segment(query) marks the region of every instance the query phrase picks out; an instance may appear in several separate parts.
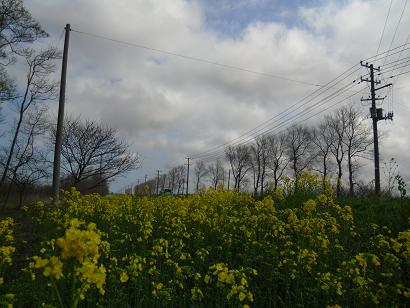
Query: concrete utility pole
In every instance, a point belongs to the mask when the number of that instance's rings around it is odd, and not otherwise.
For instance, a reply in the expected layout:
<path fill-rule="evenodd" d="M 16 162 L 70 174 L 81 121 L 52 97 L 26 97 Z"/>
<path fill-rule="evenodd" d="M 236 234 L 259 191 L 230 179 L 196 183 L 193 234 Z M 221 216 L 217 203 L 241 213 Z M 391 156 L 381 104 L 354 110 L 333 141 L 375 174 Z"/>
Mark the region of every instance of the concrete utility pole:
<path fill-rule="evenodd" d="M 67 67 L 68 53 L 70 30 L 71 32 L 70 24 L 66 24 L 65 31 L 65 37 L 63 55 L 62 64 L 62 68 L 60 86 L 58 117 L 57 124 L 55 146 L 53 168 L 53 186 L 52 184 L 53 197 L 56 202 L 59 199 L 60 181 L 60 174 L 61 154 L 62 140 L 64 120 L 65 93 L 66 87 L 66 77 Z"/>
<path fill-rule="evenodd" d="M 370 115 L 371 115 L 373 126 L 374 155 L 375 181 L 375 192 L 378 197 L 381 191 L 380 186 L 380 178 L 379 157 L 378 134 L 377 122 L 380 120 L 393 119 L 393 114 L 391 113 L 384 117 L 382 108 L 376 108 L 376 100 L 383 100 L 383 98 L 376 97 L 376 91 L 392 85 L 391 83 L 385 85 L 375 89 L 375 85 L 382 83 L 374 79 L 374 71 L 380 71 L 380 67 L 376 68 L 371 64 L 360 62 L 361 65 L 365 67 L 370 69 L 370 79 L 364 78 L 361 77 L 361 81 L 369 82 L 371 86 L 371 97 L 368 99 L 361 99 L 361 101 L 371 101 Z"/>
<path fill-rule="evenodd" d="M 186 194 L 188 197 L 189 190 L 188 192 L 189 186 L 189 175 L 190 159 L 192 158 L 188 157 L 186 158 L 187 160 L 187 171 L 186 186 Z"/>

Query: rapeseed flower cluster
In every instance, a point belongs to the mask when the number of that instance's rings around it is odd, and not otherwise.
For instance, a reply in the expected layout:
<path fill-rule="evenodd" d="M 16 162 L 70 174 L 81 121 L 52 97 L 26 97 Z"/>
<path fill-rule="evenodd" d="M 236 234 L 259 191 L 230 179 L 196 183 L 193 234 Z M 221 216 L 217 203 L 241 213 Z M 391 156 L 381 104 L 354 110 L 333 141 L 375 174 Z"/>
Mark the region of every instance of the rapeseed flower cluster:
<path fill-rule="evenodd" d="M 38 204 L 24 212 L 42 237 L 37 256 L 31 257 L 29 267 L 35 281 L 31 283 L 31 275 L 24 283 L 44 292 L 37 299 L 25 294 L 32 305 L 75 306 L 82 300 L 86 306 L 182 306 L 219 307 L 223 306 L 256 307 L 287 306 L 349 307 L 362 306 L 404 306 L 410 301 L 409 270 L 410 229 L 394 234 L 387 228 L 374 224 L 365 230 L 358 228 L 351 206 L 337 204 L 329 184 L 309 173 L 294 180 L 286 179 L 278 189 L 261 200 L 255 200 L 251 195 L 225 191 L 222 186 L 215 190 L 203 190 L 201 194 L 187 197 L 163 196 L 154 197 L 81 195 L 75 190 L 64 193 L 64 200 L 58 208 Z M 291 206 L 287 202 L 288 195 L 294 193 L 296 186 L 310 196 Z"/>
<path fill-rule="evenodd" d="M 14 230 L 14 220 L 10 216 L 0 220 L 0 302 L 5 306 L 12 307 L 12 303 L 14 299 L 14 293 L 3 293 L 2 287 L 5 282 L 4 274 L 8 267 L 10 267 L 13 263 L 13 255 L 16 249 L 13 245 L 14 243 L 14 238 L 13 234 Z"/>
<path fill-rule="evenodd" d="M 0 271 L 2 271 L 4 266 L 8 266 L 12 265 L 12 256 L 15 251 L 15 247 L 13 245 L 14 240 L 13 233 L 14 225 L 14 221 L 11 217 L 7 217 L 0 221 Z M 3 277 L 0 277 L 0 282 L 2 281 Z"/>
<path fill-rule="evenodd" d="M 110 247 L 108 243 L 101 240 L 101 233 L 97 228 L 95 223 L 86 223 L 74 217 L 65 232 L 64 236 L 48 242 L 51 252 L 44 248 L 40 250 L 45 256 L 57 252 L 60 254 L 48 257 L 34 256 L 33 261 L 29 264 L 32 274 L 32 279 L 36 280 L 35 270 L 40 268 L 44 277 L 49 277 L 60 301 L 61 293 L 59 286 L 63 288 L 65 284 L 64 282 L 59 285 L 55 280 L 64 280 L 64 277 L 71 281 L 73 286 L 77 286 L 72 295 L 73 300 L 72 304 L 76 306 L 79 299 L 84 300 L 88 291 L 94 286 L 102 296 L 106 293 L 104 287 L 106 280 L 106 269 L 99 261 L 101 254 L 101 248 L 104 242 L 106 247 Z"/>

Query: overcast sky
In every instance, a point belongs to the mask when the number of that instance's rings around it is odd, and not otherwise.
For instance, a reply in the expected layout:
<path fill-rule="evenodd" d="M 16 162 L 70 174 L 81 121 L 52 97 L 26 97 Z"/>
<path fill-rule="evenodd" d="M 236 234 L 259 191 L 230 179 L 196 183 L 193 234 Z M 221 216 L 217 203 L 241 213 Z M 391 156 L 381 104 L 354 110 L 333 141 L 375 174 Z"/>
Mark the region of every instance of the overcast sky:
<path fill-rule="evenodd" d="M 227 0 L 187 1 L 178 0 L 26 0 L 26 5 L 32 14 L 52 36 L 48 41 L 62 47 L 62 32 L 66 23 L 70 23 L 72 29 L 214 62 L 310 83 L 323 85 L 361 60 L 376 54 L 389 7 L 390 0 L 371 1 Z M 318 88 L 313 86 L 226 68 L 120 44 L 72 32 L 70 44 L 67 84 L 67 113 L 104 121 L 117 128 L 144 160 L 142 168 L 113 183 L 110 188 L 115 191 L 125 185 L 135 183 L 146 175 L 153 177 L 157 169 L 166 171 L 169 167 L 182 163 L 187 155 L 203 151 L 232 139 L 270 118 Z M 408 119 L 410 90 L 410 73 L 396 78 L 394 89 L 394 122 L 379 122 L 380 130 L 386 135 L 380 144 L 381 159 L 396 158 L 402 174 L 409 180 L 410 172 L 408 132 L 410 128 Z M 410 4 L 406 8 L 393 41 L 393 36 L 405 3 L 401 0 L 394 0 L 379 52 L 405 43 L 410 33 Z M 344 102 L 356 103 L 365 112 L 369 109 L 359 101 L 360 95 Z M 367 74 L 364 69 L 345 81 L 350 83 L 361 74 Z M 323 114 L 309 120 L 314 123 L 319 121 Z M 402 59 L 409 56 L 408 50 L 401 54 Z M 385 101 L 386 111 L 391 103 L 390 99 Z M 55 113 L 57 103 L 51 104 Z"/>

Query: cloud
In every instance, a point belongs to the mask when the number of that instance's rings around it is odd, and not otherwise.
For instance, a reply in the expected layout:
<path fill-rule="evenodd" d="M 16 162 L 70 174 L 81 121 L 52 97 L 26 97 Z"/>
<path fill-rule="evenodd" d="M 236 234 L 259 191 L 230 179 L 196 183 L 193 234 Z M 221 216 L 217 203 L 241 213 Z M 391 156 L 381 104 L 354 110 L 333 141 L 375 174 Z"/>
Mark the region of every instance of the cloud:
<path fill-rule="evenodd" d="M 220 67 L 119 44 L 72 32 L 71 36 L 67 88 L 67 112 L 105 121 L 118 128 L 142 156 L 158 160 L 146 163 L 140 173 L 150 173 L 174 161 L 182 161 L 186 154 L 201 151 L 236 137 L 293 104 L 317 88 L 273 78 Z M 293 15 L 298 17 L 292 25 L 273 20 L 253 18 L 234 35 L 230 36 L 209 28 L 206 14 L 212 11 L 211 2 L 175 0 L 170 1 L 126 0 L 121 1 L 95 0 L 82 1 L 76 0 L 30 0 L 25 2 L 32 13 L 54 38 L 59 38 L 65 23 L 71 23 L 73 29 L 88 32 L 186 55 L 308 82 L 324 84 L 363 58 L 375 54 L 388 8 L 386 1 L 334 1 L 301 7 Z M 406 87 L 397 90 L 394 97 L 398 104 L 394 124 L 380 123 L 381 130 L 387 130 L 391 133 L 382 143 L 382 158 L 393 156 L 398 158 L 399 164 L 406 164 L 407 160 L 399 153 L 408 153 L 410 149 L 406 132 L 410 128 L 406 117 L 404 96 L 409 94 L 408 82 Z M 388 48 L 401 8 L 399 4 L 392 6 L 390 19 L 381 50 Z M 409 13 L 405 12 L 394 46 L 404 42 L 410 24 Z M 234 10 L 241 14 L 251 5 L 257 8 L 257 2 L 242 2 L 236 2 Z M 127 178 L 141 177 L 138 172 Z M 404 75 L 400 82 L 410 79 Z"/>

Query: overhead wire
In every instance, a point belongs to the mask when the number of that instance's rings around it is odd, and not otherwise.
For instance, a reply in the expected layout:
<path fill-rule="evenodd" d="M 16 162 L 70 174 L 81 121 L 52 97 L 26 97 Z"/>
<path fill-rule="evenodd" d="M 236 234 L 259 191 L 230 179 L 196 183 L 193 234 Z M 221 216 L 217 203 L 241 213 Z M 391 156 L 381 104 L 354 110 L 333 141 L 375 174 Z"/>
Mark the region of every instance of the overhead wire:
<path fill-rule="evenodd" d="M 396 70 L 408 67 L 410 65 L 409 61 L 410 63 L 410 60 L 406 62 L 408 64 L 403 63 L 403 65 L 397 66 L 399 67 L 389 69 L 382 72 L 379 74 L 385 74 L 387 73 L 396 71 Z M 389 76 L 388 78 L 390 78 Z"/>
<path fill-rule="evenodd" d="M 387 23 L 390 13 L 393 1 L 394 0 L 391 0 L 390 3 L 388 11 L 384 24 L 381 36 L 379 42 L 376 54 L 378 54 L 379 51 L 381 46 L 382 41 L 385 31 Z"/>
<path fill-rule="evenodd" d="M 314 104 L 302 110 L 297 113 L 291 118 L 283 119 L 283 121 L 277 124 L 273 127 L 269 127 L 259 131 L 257 134 L 254 134 L 239 142 L 235 142 L 229 145 L 236 146 L 240 144 L 247 143 L 253 140 L 257 137 L 266 134 L 267 132 L 271 132 L 275 129 L 279 128 L 291 121 L 298 118 L 302 115 L 310 112 L 316 108 L 321 106 L 330 100 L 335 98 L 339 96 L 354 86 L 356 84 L 349 84 L 344 87 L 338 90 L 324 98 L 320 100 Z M 203 155 L 195 158 L 201 158 L 202 157 L 212 155 L 208 153 L 208 155 Z M 215 152 L 220 152 L 218 151 L 212 151 Z"/>
<path fill-rule="evenodd" d="M 361 88 L 361 89 L 352 94 L 347 97 L 344 98 L 329 106 L 306 118 L 301 119 L 299 122 L 292 124 L 294 125 L 298 125 L 309 120 L 314 117 L 319 115 L 326 111 L 327 111 L 332 108 L 352 97 L 360 93 L 364 87 Z M 211 161 L 216 159 L 220 159 L 224 157 L 226 155 L 223 153 L 216 155 L 202 159 L 205 162 Z M 278 131 L 273 134 L 273 136 L 276 136 L 281 133 L 285 131 L 287 128 L 283 128 L 283 129 Z M 250 140 L 245 143 L 242 144 L 245 145 L 252 141 L 253 140 Z M 301 116 L 297 117 L 300 118 Z"/>
<path fill-rule="evenodd" d="M 391 41 L 388 49 L 390 49 L 393 44 L 394 41 L 398 31 L 403 15 L 407 6 L 407 4 L 408 0 L 405 0 L 404 6 L 403 7 L 398 21 Z"/>
<path fill-rule="evenodd" d="M 258 71 L 246 68 L 214 61 L 202 58 L 190 56 L 183 54 L 178 53 L 156 48 L 150 47 L 145 45 L 139 44 L 134 43 L 112 38 L 100 35 L 72 29 L 71 31 L 77 33 L 88 36 L 117 43 L 141 49 L 143 49 L 176 57 L 182 58 L 187 60 L 199 62 L 213 65 L 225 68 L 259 75 L 272 78 L 284 80 L 290 82 L 302 84 L 312 86 L 319 87 L 322 85 L 318 84 L 304 81 L 273 74 Z"/>
<path fill-rule="evenodd" d="M 259 127 L 266 128 L 266 124 L 289 111 L 296 106 L 302 103 L 305 99 L 322 90 L 348 72 L 353 69 L 357 65 L 354 65 L 348 69 L 326 84 L 319 89 L 315 90 L 314 92 L 303 98 L 296 103 L 286 109 L 280 113 L 263 122 L 254 128 L 248 131 L 236 138 L 207 150 L 199 153 L 189 155 L 195 159 L 207 156 L 214 152 L 218 149 L 230 144 L 236 144 L 240 141 L 245 137 L 248 139 L 255 134 L 252 133 L 260 131 Z M 401 45 L 374 56 L 366 58 L 365 61 L 372 59 L 375 61 L 379 61 L 392 55 L 394 55 L 389 52 L 406 46 L 409 44 Z M 343 78 L 342 80 L 356 72 L 358 69 Z M 296 110 L 306 104 L 307 102 L 296 108 Z M 318 94 L 315 98 L 319 96 Z M 387 55 L 383 55 L 387 53 Z M 329 90 L 330 88 L 326 89 Z M 325 91 L 321 92 L 324 93 Z M 294 112 L 295 110 L 291 111 Z"/>
<path fill-rule="evenodd" d="M 410 71 L 406 71 L 406 72 L 399 73 L 388 77 L 388 78 L 392 78 L 406 74 L 410 73 Z"/>
<path fill-rule="evenodd" d="M 308 95 L 304 97 L 300 100 L 276 115 L 263 122 L 262 123 L 234 139 L 203 152 L 192 154 L 190 156 L 195 158 L 213 150 L 214 149 L 220 148 L 224 146 L 240 139 L 258 130 L 267 126 L 271 122 L 281 116 L 286 116 L 290 112 L 294 112 L 293 108 L 302 103 L 311 96 L 314 95 L 313 98 L 311 98 L 306 102 L 298 107 L 296 110 L 308 102 L 322 94 L 328 90 L 324 90 L 334 82 L 348 72 L 353 69 L 356 65 L 354 65 L 323 86 Z M 349 76 L 356 72 L 358 69 L 352 72 L 341 80 L 341 81 L 345 79 Z M 333 85 L 334 87 L 338 82 Z M 323 91 L 320 93 L 318 92 Z"/>
<path fill-rule="evenodd" d="M 243 140 L 240 144 L 236 143 L 231 145 L 234 146 L 243 145 L 253 141 L 254 139 L 255 138 L 263 135 L 267 133 L 271 133 L 279 129 L 285 125 L 290 121 L 293 121 L 298 119 L 305 115 L 310 113 L 319 107 L 322 106 L 327 103 L 332 101 L 334 98 L 339 96 L 345 92 L 349 89 L 344 89 L 346 90 L 336 95 L 334 94 L 330 95 L 313 105 L 303 110 L 296 114 L 293 118 L 289 119 L 285 119 L 285 120 L 275 125 L 275 126 L 265 130 L 262 132 L 254 136 L 250 137 L 246 140 Z M 220 152 L 221 151 L 216 151 L 212 154 L 208 154 L 206 157 L 214 155 Z M 351 85 L 346 85 L 350 88 L 358 84 L 349 84 Z M 356 92 L 352 95 L 355 95 L 359 92 Z M 293 123 L 287 126 L 290 126 L 295 123 Z M 346 98 L 345 99 L 352 97 L 350 96 Z M 203 158 L 204 156 L 200 157 Z"/>
<path fill-rule="evenodd" d="M 408 35 L 406 40 L 405 43 L 408 43 L 410 39 L 410 34 Z M 400 57 L 399 58 L 401 57 L 401 54 L 399 55 Z M 394 82 L 395 80 L 391 81 Z M 401 70 L 402 71 L 403 69 Z M 397 80 L 397 79 L 396 79 Z"/>

